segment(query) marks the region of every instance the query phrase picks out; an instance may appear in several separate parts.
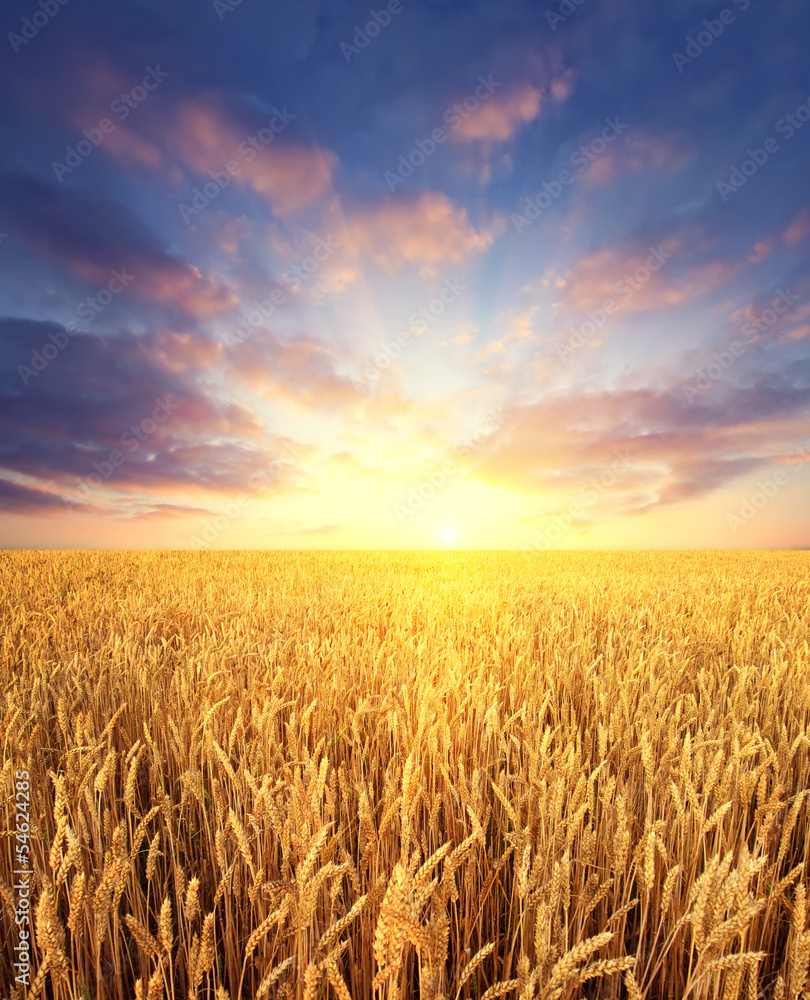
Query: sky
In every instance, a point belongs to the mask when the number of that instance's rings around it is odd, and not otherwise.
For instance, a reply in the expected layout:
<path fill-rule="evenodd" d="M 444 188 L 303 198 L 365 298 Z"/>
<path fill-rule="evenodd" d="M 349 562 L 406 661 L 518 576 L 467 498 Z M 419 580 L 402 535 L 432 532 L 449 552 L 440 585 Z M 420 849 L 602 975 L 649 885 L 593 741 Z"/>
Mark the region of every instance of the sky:
<path fill-rule="evenodd" d="M 661 5 L 637 0 L 394 0 L 380 5 L 319 0 L 194 0 L 6 0 L 0 14 L 0 523 L 0 548 L 556 549 L 809 548 L 810 540 L 810 11 L 805 0 L 676 0 Z"/>

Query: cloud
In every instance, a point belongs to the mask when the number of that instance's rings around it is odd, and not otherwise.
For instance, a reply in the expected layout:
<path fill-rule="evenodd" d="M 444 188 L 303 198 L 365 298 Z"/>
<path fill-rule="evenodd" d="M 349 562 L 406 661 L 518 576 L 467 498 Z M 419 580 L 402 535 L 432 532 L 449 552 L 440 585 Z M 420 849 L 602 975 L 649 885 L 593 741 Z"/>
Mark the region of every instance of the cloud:
<path fill-rule="evenodd" d="M 614 246 L 607 246 L 582 254 L 555 284 L 560 293 L 554 308 L 571 311 L 579 315 L 589 310 L 601 309 L 609 299 L 614 303 L 611 314 L 663 311 L 688 304 L 725 286 L 752 264 L 757 264 L 768 258 L 780 241 L 776 238 L 761 239 L 742 255 L 690 263 L 685 259 L 686 243 L 680 236 L 673 236 L 659 244 L 655 243 L 645 250 L 627 253 Z M 730 318 L 746 319 L 745 313 L 739 311 Z"/>
<path fill-rule="evenodd" d="M 509 140 L 522 126 L 534 120 L 540 113 L 542 105 L 542 91 L 528 83 L 514 88 L 503 94 L 495 93 L 457 127 L 449 132 L 451 139 L 463 142 L 475 141 L 502 142 Z"/>
<path fill-rule="evenodd" d="M 128 519 L 136 521 L 147 520 L 178 520 L 194 516 L 216 513 L 210 509 L 162 503 L 150 504 L 148 510 L 140 510 L 138 505 L 132 504 L 132 512 L 128 514 Z"/>
<path fill-rule="evenodd" d="M 505 332 L 497 339 L 490 339 L 474 359 L 475 363 L 480 363 L 494 355 L 505 355 L 510 348 L 518 348 L 535 338 L 534 322 L 535 316 L 540 310 L 539 305 L 532 305 L 522 310 L 510 309 L 496 317 L 496 324 L 505 328 Z M 512 364 L 505 362 L 491 371 L 493 374 L 507 371 Z"/>
<path fill-rule="evenodd" d="M 684 135 L 675 132 L 658 134 L 636 127 L 625 133 L 620 142 L 610 145 L 594 159 L 582 175 L 582 183 L 587 187 L 601 187 L 627 176 L 656 171 L 677 172 L 695 160 L 696 153 Z"/>
<path fill-rule="evenodd" d="M 563 102 L 568 99 L 574 89 L 575 79 L 575 75 L 573 69 L 569 68 L 560 75 L 552 79 L 550 86 L 550 92 L 553 99 L 558 102 Z"/>
<path fill-rule="evenodd" d="M 786 317 L 782 325 L 785 330 L 788 339 L 798 341 L 810 337 L 810 323 L 806 322 L 810 319 L 810 303 L 806 303 L 796 308 L 789 317 Z"/>
<path fill-rule="evenodd" d="M 477 231 L 469 219 L 466 208 L 455 205 L 444 194 L 436 192 L 423 192 L 409 197 L 392 197 L 368 206 L 361 207 L 346 215 L 346 243 L 356 255 L 371 257 L 383 271 L 390 274 L 407 265 L 418 266 L 457 263 L 472 253 L 485 251 L 493 243 L 495 228 Z"/>
<path fill-rule="evenodd" d="M 630 513 L 701 498 L 725 484 L 772 461 L 780 461 L 789 440 L 805 423 L 810 404 L 810 365 L 805 362 L 727 389 L 702 405 L 689 405 L 680 387 L 652 389 L 583 390 L 529 404 L 513 406 L 509 422 L 497 431 L 477 475 L 489 482 L 525 491 L 544 499 L 551 507 L 577 498 L 617 461 L 624 467 L 597 491 L 599 509 L 615 514 Z"/>
<path fill-rule="evenodd" d="M 472 332 L 468 331 L 465 331 L 448 340 L 440 342 L 440 346 L 454 346 L 461 347 L 465 346 L 471 342 L 473 338 Z"/>
<path fill-rule="evenodd" d="M 748 256 L 748 261 L 752 263 L 759 263 L 770 257 L 781 245 L 789 247 L 793 250 L 810 235 L 810 209 L 803 209 L 794 216 L 785 228 L 781 229 L 771 236 L 757 241 Z"/>
<path fill-rule="evenodd" d="M 612 314 L 664 309 L 684 304 L 725 282 L 735 273 L 735 268 L 728 265 L 712 263 L 684 274 L 674 259 L 682 248 L 681 240 L 671 239 L 646 251 L 624 254 L 616 247 L 605 247 L 582 255 L 556 284 L 560 294 L 555 306 L 581 314 L 587 311 L 602 308 L 607 300 L 611 300 L 616 304 Z M 661 251 L 658 257 L 652 254 L 653 250 Z M 673 258 L 664 258 L 669 253 Z"/>
<path fill-rule="evenodd" d="M 227 401 L 205 386 L 201 376 L 219 360 L 219 346 L 208 341 L 170 333 L 105 336 L 85 334 L 74 337 L 48 367 L 24 386 L 18 375 L 16 365 L 28 363 L 32 351 L 49 342 L 48 334 L 61 330 L 55 323 L 0 319 L 0 362 L 5 375 L 0 384 L 0 468 L 5 474 L 32 480 L 29 488 L 44 491 L 41 496 L 28 496 L 29 502 L 47 503 L 47 493 L 87 498 L 86 484 L 95 475 L 91 497 L 108 492 L 124 496 L 147 492 L 153 495 L 176 493 L 195 496 L 209 492 L 231 492 L 241 490 L 253 470 L 266 467 L 275 454 L 274 436 L 267 432 L 261 420 L 243 404 Z M 124 457 L 113 464 L 112 452 Z"/>
<path fill-rule="evenodd" d="M 310 337 L 299 335 L 283 341 L 268 329 L 255 330 L 250 340 L 231 351 L 232 362 L 228 370 L 228 377 L 251 387 L 267 400 L 286 402 L 311 410 L 333 411 L 357 404 L 362 398 L 349 379 L 336 373 L 337 359 L 327 348 Z"/>
<path fill-rule="evenodd" d="M 144 353 L 155 366 L 166 371 L 180 374 L 191 369 L 200 371 L 213 369 L 223 358 L 223 352 L 220 345 L 206 337 L 172 331 L 159 331 L 146 340 L 142 341 Z"/>
<path fill-rule="evenodd" d="M 233 292 L 221 278 L 203 276 L 197 268 L 167 250 L 163 242 L 125 207 L 110 197 L 86 193 L 74 188 L 56 188 L 29 176 L 18 174 L 0 175 L 0 198 L 5 204 L 5 215 L 13 225 L 15 237 L 38 257 L 84 283 L 88 291 L 94 294 L 109 283 L 113 271 L 124 269 L 132 278 L 125 290 L 125 297 L 179 309 L 188 316 L 198 318 L 206 317 L 232 306 L 237 300 Z"/>
<path fill-rule="evenodd" d="M 0 476 L 0 510 L 14 514 L 43 515 L 64 514 L 66 509 L 60 494 L 41 487 L 31 487 Z"/>
<path fill-rule="evenodd" d="M 747 260 L 751 263 L 759 263 L 770 257 L 778 245 L 777 239 L 763 239 L 755 243 L 748 255 Z"/>
<path fill-rule="evenodd" d="M 791 222 L 783 234 L 783 240 L 787 245 L 794 246 L 803 241 L 810 235 L 810 209 L 802 209 Z"/>
<path fill-rule="evenodd" d="M 338 161 L 334 152 L 315 146 L 306 145 L 284 132 L 274 132 L 264 121 L 252 128 L 238 125 L 214 99 L 198 99 L 188 102 L 180 108 L 166 142 L 174 157 L 207 178 L 210 172 L 223 172 L 229 162 L 237 163 L 239 170 L 230 181 L 235 187 L 244 187 L 264 196 L 278 216 L 288 214 L 311 204 L 331 189 L 332 174 Z M 267 116 L 278 127 L 280 117 Z"/>
<path fill-rule="evenodd" d="M 118 163 L 126 165 L 132 164 L 153 171 L 169 170 L 165 153 L 157 144 L 152 142 L 125 126 L 118 125 L 115 131 L 105 138 L 104 150 Z M 172 173 L 176 181 L 180 179 L 176 171 Z"/>

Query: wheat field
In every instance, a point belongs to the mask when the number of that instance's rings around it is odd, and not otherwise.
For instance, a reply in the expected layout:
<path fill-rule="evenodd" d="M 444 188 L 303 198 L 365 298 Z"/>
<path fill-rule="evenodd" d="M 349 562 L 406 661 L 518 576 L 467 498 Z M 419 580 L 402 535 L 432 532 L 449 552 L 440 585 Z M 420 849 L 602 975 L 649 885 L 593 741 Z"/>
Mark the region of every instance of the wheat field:
<path fill-rule="evenodd" d="M 810 560 L 807 553 L 194 553 L 0 552 L 3 835 L 0 870 L 4 930 L 0 973 L 4 997 L 103 998 L 476 998 L 797 998 L 810 996 L 807 884 L 810 686 L 807 614 Z M 15 790 L 25 772 L 30 790 L 30 987 L 16 985 Z"/>

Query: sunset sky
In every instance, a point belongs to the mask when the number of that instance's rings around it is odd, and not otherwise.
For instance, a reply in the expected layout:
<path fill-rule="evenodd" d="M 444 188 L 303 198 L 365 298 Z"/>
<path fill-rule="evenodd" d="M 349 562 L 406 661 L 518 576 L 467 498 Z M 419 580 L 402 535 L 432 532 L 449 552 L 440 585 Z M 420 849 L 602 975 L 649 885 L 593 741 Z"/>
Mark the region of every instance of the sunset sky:
<path fill-rule="evenodd" d="M 0 547 L 323 548 L 810 548 L 810 8 L 805 0 L 651 3 L 647 0 L 399 0 L 373 5 L 321 0 L 170 0 L 6 0 L 0 69 Z"/>

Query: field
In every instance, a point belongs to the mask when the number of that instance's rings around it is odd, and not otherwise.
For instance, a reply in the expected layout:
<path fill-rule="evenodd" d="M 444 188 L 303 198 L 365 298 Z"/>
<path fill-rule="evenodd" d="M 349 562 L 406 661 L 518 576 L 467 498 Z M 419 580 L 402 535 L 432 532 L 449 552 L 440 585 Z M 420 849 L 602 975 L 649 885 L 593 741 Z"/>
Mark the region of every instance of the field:
<path fill-rule="evenodd" d="M 0 854 L 2 996 L 12 997 L 26 912 L 20 870 L 30 858 L 30 990 L 19 995 L 66 998 L 405 998 L 795 998 L 809 995 L 808 802 L 810 791 L 810 652 L 808 645 L 809 553 L 46 553 L 0 552 L 3 837 Z M 28 802 L 29 837 L 20 824 Z"/>

